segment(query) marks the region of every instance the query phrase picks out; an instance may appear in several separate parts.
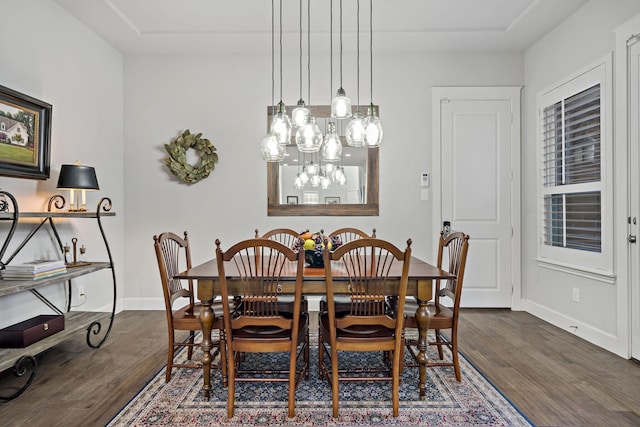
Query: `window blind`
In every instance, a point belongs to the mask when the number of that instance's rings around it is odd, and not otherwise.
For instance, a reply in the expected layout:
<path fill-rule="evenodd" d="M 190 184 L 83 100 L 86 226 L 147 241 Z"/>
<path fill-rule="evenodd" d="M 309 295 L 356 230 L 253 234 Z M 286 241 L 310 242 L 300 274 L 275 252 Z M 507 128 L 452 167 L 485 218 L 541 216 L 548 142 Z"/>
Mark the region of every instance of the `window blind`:
<path fill-rule="evenodd" d="M 543 185 L 546 189 L 543 202 L 543 241 L 545 245 L 595 252 L 602 252 L 602 207 L 601 192 L 598 185 L 601 181 L 601 116 L 600 83 L 544 108 L 542 114 L 542 177 Z"/>

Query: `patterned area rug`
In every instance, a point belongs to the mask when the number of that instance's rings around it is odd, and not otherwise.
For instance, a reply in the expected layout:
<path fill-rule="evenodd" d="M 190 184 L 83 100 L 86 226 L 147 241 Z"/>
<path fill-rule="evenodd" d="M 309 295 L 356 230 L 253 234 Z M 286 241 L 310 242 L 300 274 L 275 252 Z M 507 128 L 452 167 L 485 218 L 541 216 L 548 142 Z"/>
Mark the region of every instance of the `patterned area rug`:
<path fill-rule="evenodd" d="M 312 337 L 309 381 L 301 380 L 296 393 L 296 414 L 294 419 L 287 419 L 287 383 L 236 383 L 235 416 L 229 420 L 226 415 L 227 390 L 222 388 L 219 370 L 212 372 L 212 395 L 210 401 L 204 400 L 202 392 L 202 370 L 175 369 L 171 381 L 167 384 L 164 380 L 164 368 L 114 418 L 108 426 L 269 426 L 280 425 L 303 426 L 529 426 L 533 425 L 464 357 L 460 358 L 462 381 L 457 383 L 452 367 L 427 368 L 427 395 L 425 400 L 420 400 L 417 386 L 418 368 L 404 368 L 400 390 L 400 405 L 399 418 L 392 417 L 391 400 L 391 384 L 387 382 L 340 382 L 340 409 L 338 418 L 332 418 L 331 391 L 327 381 L 318 379 L 317 356 L 317 337 Z M 361 353 L 345 353 L 340 355 L 340 365 L 363 366 L 382 362 L 382 356 Z M 256 365 L 279 363 L 286 368 L 288 359 L 272 353 L 267 361 L 264 355 L 248 355 L 244 363 Z M 186 358 L 186 350 L 175 356 L 182 360 Z M 428 356 L 437 358 L 437 350 Z M 202 354 L 195 354 L 194 359 L 199 360 Z"/>

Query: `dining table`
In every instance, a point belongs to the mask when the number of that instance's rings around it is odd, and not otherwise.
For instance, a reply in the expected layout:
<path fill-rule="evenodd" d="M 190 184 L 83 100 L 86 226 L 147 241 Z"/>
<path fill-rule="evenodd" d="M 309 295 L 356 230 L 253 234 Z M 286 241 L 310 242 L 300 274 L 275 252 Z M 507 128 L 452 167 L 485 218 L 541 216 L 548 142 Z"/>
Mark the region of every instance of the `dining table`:
<path fill-rule="evenodd" d="M 408 275 L 407 296 L 415 296 L 418 303 L 415 317 L 418 328 L 418 348 L 417 359 L 419 367 L 419 379 L 418 386 L 421 400 L 426 398 L 426 367 L 428 362 L 427 347 L 427 332 L 430 320 L 427 304 L 432 298 L 434 280 L 455 279 L 454 275 L 413 256 L 411 256 Z M 203 354 L 202 359 L 203 375 L 204 379 L 203 390 L 206 399 L 210 399 L 211 385 L 210 371 L 212 362 L 211 350 L 212 346 L 211 334 L 215 318 L 212 308 L 213 300 L 221 294 L 218 267 L 215 258 L 175 275 L 176 279 L 191 279 L 197 283 L 197 298 L 203 306 L 199 315 L 203 336 L 201 346 Z M 324 267 L 304 266 L 302 290 L 303 295 L 326 295 L 325 271 Z M 349 294 L 348 277 L 338 261 L 333 261 L 332 272 L 334 293 Z M 291 267 L 283 272 L 279 290 L 283 294 L 294 294 L 297 264 L 292 262 Z M 230 295 L 239 295 L 239 287 L 240 276 L 235 267 L 235 263 L 231 262 L 224 265 Z M 387 278 L 388 295 L 393 295 L 400 281 L 402 268 L 400 263 L 395 263 Z"/>

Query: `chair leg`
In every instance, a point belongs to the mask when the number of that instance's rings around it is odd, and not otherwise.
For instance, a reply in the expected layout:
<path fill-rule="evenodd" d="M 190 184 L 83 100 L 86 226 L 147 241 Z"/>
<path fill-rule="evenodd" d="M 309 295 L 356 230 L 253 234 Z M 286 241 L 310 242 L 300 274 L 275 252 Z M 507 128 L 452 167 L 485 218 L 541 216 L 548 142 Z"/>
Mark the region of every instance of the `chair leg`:
<path fill-rule="evenodd" d="M 166 371 L 165 379 L 166 383 L 170 381 L 172 372 L 173 365 L 174 349 L 174 334 L 172 330 L 169 331 L 168 346 L 168 355 Z"/>
<path fill-rule="evenodd" d="M 459 360 L 457 346 L 457 330 L 454 328 L 451 333 L 451 340 L 450 349 L 451 349 L 455 375 L 458 382 L 462 381 L 461 380 L 461 376 L 459 364 Z"/>
<path fill-rule="evenodd" d="M 223 331 L 220 331 L 220 337 L 219 341 L 220 351 L 220 358 L 222 382 L 223 387 L 226 388 L 228 385 L 228 370 L 226 348 L 226 340 L 223 334 Z"/>
<path fill-rule="evenodd" d="M 189 331 L 189 343 L 192 345 L 188 346 L 187 352 L 188 350 L 187 358 L 188 360 L 192 360 L 193 352 L 193 345 L 195 341 L 195 331 Z"/>
<path fill-rule="evenodd" d="M 400 373 L 400 369 L 401 359 L 399 358 L 401 351 L 394 351 L 393 359 L 392 376 L 392 381 L 393 417 L 398 417 L 399 413 L 399 393 Z"/>
<path fill-rule="evenodd" d="M 441 360 L 443 360 L 444 355 L 443 354 L 442 345 L 443 347 L 443 342 L 442 338 L 440 334 L 441 333 L 440 330 L 436 329 L 435 332 L 436 342 L 438 343 L 437 347 L 438 349 L 438 353 Z"/>
<path fill-rule="evenodd" d="M 318 378 L 321 379 L 323 378 L 322 361 L 323 363 L 324 353 L 324 347 L 322 338 L 322 334 L 321 331 L 318 335 Z"/>
<path fill-rule="evenodd" d="M 332 378 L 331 384 L 332 392 L 332 399 L 333 417 L 336 418 L 338 417 L 339 402 L 339 383 L 338 360 L 338 356 L 337 351 L 333 345 L 331 351 L 331 358 L 332 372 L 331 370 Z"/>
<path fill-rule="evenodd" d="M 310 346 L 309 333 L 307 328 L 306 338 L 305 336 L 306 341 L 305 346 L 304 362 L 306 367 L 305 374 L 305 380 L 309 381 L 310 361 Z"/>
<path fill-rule="evenodd" d="M 235 386 L 235 373 L 236 369 L 235 364 L 230 363 L 235 360 L 233 356 L 230 351 L 228 357 L 229 362 L 228 379 L 228 392 L 227 411 L 227 415 L 230 420 L 234 414 L 234 408 Z"/>
<path fill-rule="evenodd" d="M 289 382 L 288 405 L 288 418 L 294 418 L 295 414 L 295 402 L 296 380 L 297 351 L 297 347 L 293 346 L 290 352 L 289 375 Z"/>

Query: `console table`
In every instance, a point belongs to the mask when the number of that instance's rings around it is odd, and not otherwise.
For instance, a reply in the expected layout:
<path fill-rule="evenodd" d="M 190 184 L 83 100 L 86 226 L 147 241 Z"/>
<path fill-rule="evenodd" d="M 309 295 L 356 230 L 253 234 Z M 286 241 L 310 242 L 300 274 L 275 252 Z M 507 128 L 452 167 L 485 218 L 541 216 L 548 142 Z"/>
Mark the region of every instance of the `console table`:
<path fill-rule="evenodd" d="M 112 255 L 102 224 L 102 217 L 115 216 L 115 212 L 111 212 L 111 200 L 105 197 L 100 200 L 95 211 L 64 211 L 65 199 L 60 195 L 55 195 L 50 198 L 45 212 L 19 212 L 18 204 L 14 196 L 10 193 L 0 190 L 0 210 L 0 222 L 9 223 L 9 230 L 0 249 L 0 270 L 4 269 L 36 234 L 39 230 L 48 225 L 54 234 L 58 248 L 66 263 L 70 264 L 56 226 L 56 221 L 76 219 L 96 219 L 109 261 L 91 262 L 69 268 L 62 274 L 37 280 L 0 280 L 0 297 L 21 292 L 30 292 L 54 312 L 65 316 L 65 329 L 24 348 L 0 348 L 0 372 L 13 366 L 14 375 L 20 377 L 29 374 L 24 384 L 17 392 L 9 396 L 0 396 L 0 400 L 10 400 L 19 396 L 29 387 L 37 371 L 37 364 L 34 356 L 66 339 L 81 329 L 87 329 L 86 341 L 89 347 L 98 348 L 105 342 L 109 335 L 114 321 L 116 304 L 116 279 Z M 107 313 L 71 311 L 72 279 L 104 269 L 111 269 L 113 292 L 113 304 L 105 332 L 100 321 L 107 321 Z M 66 284 L 68 297 L 63 308 L 59 308 L 39 292 L 37 288 L 53 284 Z M 32 228 L 11 254 L 4 258 L 21 219 L 36 219 L 28 223 Z"/>

